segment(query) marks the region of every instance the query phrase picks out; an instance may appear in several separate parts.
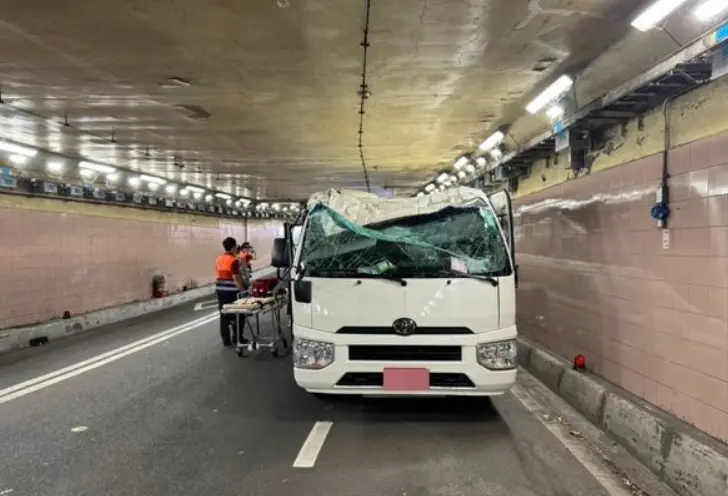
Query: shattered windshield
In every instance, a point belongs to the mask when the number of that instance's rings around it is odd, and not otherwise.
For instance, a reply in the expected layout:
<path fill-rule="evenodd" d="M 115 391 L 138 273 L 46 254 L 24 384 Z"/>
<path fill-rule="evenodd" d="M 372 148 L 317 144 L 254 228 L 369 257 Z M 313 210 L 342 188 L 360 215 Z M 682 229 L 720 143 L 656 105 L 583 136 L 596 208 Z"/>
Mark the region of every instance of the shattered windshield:
<path fill-rule="evenodd" d="M 444 277 L 455 272 L 466 274 L 489 276 L 505 276 L 511 273 L 509 256 L 494 213 L 489 207 L 447 208 L 431 214 L 407 217 L 364 226 L 357 225 L 337 212 L 319 204 L 310 212 L 298 266 L 308 275 L 315 277 L 358 277 L 364 275 L 380 276 L 387 275 L 402 277 Z"/>

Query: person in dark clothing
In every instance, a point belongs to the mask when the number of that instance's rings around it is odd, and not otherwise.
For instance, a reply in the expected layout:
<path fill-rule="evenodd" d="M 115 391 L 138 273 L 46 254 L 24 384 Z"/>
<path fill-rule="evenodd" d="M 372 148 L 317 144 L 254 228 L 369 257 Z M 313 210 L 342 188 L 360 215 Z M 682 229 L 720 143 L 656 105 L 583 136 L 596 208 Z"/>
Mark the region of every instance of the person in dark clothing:
<path fill-rule="evenodd" d="M 227 237 L 222 243 L 225 253 L 218 257 L 216 263 L 216 291 L 218 303 L 218 309 L 221 310 L 225 304 L 233 303 L 237 300 L 238 294 L 244 291 L 244 285 L 240 271 L 240 261 L 237 255 L 238 246 L 236 240 L 231 237 Z M 238 331 L 237 328 L 235 315 L 220 314 L 220 331 L 223 345 L 227 347 L 232 345 L 232 336 L 236 336 Z"/>

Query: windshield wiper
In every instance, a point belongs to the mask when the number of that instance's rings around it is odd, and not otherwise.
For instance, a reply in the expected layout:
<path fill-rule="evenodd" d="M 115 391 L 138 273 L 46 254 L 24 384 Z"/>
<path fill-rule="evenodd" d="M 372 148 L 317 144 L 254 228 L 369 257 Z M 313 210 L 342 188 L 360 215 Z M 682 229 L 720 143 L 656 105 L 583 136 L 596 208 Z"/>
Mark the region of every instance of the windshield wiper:
<path fill-rule="evenodd" d="M 379 278 L 388 280 L 399 283 L 403 287 L 407 286 L 408 282 L 404 279 L 388 272 L 384 272 L 379 274 L 369 274 L 365 273 L 359 274 L 364 278 Z"/>
<path fill-rule="evenodd" d="M 489 276 L 485 276 L 461 272 L 449 269 L 442 269 L 440 272 L 445 275 L 448 275 L 454 277 L 462 277 L 474 279 L 490 283 L 493 287 L 497 287 L 500 284 L 496 278 Z"/>

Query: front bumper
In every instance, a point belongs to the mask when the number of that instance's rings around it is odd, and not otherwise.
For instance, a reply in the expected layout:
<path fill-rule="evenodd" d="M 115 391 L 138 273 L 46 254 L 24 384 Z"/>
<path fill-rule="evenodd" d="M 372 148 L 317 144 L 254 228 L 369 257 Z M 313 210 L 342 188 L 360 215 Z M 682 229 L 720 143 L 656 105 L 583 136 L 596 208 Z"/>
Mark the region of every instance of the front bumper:
<path fill-rule="evenodd" d="M 481 334 L 459 335 L 415 335 L 406 337 L 383 335 L 356 335 L 334 334 L 301 327 L 294 325 L 294 337 L 329 342 L 335 345 L 335 359 L 332 364 L 321 370 L 294 369 L 294 376 L 297 384 L 311 393 L 396 396 L 483 396 L 500 395 L 509 390 L 516 380 L 516 369 L 497 371 L 486 369 L 476 361 L 476 344 L 517 338 L 517 331 L 515 326 Z M 350 345 L 379 345 L 461 346 L 462 356 L 460 361 L 350 361 L 348 349 Z M 431 388 L 425 391 L 397 392 L 387 391 L 377 382 L 377 378 L 387 367 L 428 369 L 433 380 Z M 340 382 L 351 383 L 351 377 L 362 378 L 361 385 L 341 385 Z"/>

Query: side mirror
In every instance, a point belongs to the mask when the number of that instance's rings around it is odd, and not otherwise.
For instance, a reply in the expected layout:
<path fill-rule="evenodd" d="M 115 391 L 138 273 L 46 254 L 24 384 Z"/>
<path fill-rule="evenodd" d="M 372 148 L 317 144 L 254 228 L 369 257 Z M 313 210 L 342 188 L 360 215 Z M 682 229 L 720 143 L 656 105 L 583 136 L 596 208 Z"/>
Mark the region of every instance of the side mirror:
<path fill-rule="evenodd" d="M 289 247 L 288 242 L 285 238 L 277 238 L 273 240 L 273 244 L 271 260 L 271 265 L 276 268 L 288 268 L 291 264 Z"/>

